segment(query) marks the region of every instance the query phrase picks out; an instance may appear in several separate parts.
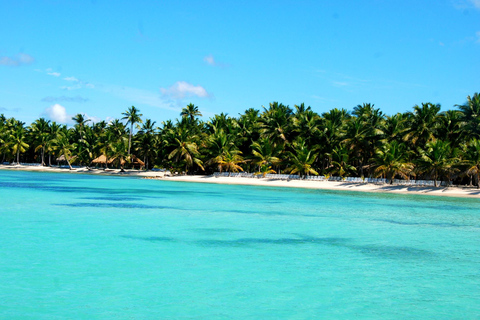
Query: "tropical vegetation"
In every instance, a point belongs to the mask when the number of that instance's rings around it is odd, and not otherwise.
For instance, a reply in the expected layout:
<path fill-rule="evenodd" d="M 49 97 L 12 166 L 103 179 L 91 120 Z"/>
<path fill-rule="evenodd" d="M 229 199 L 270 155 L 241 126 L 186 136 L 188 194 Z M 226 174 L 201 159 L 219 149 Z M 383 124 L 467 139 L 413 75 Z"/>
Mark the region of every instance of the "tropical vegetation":
<path fill-rule="evenodd" d="M 479 186 L 480 175 L 480 93 L 467 97 L 465 104 L 456 105 L 454 110 L 441 111 L 440 104 L 424 103 L 414 106 L 412 111 L 387 115 L 370 103 L 364 103 L 355 107 L 350 111 L 338 108 L 319 114 L 303 104 L 296 105 L 292 108 L 279 102 L 273 102 L 259 110 L 251 108 L 235 117 L 222 113 L 204 121 L 197 105 L 189 104 L 181 111 L 179 119 L 163 121 L 158 127 L 156 122 L 143 116 L 135 106 L 130 107 L 117 119 L 108 122 L 102 121 L 94 123 L 81 114 L 73 116 L 73 126 L 69 127 L 43 118 L 38 119 L 28 126 L 19 120 L 0 115 L 0 162 L 35 163 L 45 166 L 64 161 L 69 165 L 90 166 L 93 160 L 101 156 L 106 159 L 105 164 L 116 167 L 131 165 L 136 158 L 142 159 L 147 170 L 156 167 L 190 174 L 245 171 L 264 175 L 268 173 L 284 173 L 297 174 L 303 177 L 311 175 L 327 175 L 367 177 L 381 177 L 389 180 L 417 178 L 434 180 L 436 185 L 440 180 Z"/>

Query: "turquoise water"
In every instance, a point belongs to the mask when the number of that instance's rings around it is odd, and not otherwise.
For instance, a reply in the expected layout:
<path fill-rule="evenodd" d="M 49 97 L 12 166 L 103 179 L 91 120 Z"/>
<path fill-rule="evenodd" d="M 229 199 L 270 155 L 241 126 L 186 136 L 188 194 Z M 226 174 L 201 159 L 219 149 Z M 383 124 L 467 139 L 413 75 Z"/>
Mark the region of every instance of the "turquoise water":
<path fill-rule="evenodd" d="M 406 195 L 390 195 L 189 183 L 69 174 L 0 171 L 0 319 L 373 319 L 480 319 L 480 200 Z"/>

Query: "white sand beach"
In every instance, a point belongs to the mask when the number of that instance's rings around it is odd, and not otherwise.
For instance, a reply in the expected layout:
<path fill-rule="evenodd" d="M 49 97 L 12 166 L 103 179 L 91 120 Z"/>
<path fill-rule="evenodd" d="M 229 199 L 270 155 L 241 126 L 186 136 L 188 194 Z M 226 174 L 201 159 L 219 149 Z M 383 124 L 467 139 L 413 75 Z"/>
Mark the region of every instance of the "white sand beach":
<path fill-rule="evenodd" d="M 464 187 L 460 186 L 446 187 L 426 187 L 363 183 L 327 181 L 293 180 L 280 180 L 264 178 L 224 177 L 220 177 L 201 175 L 188 175 L 170 176 L 158 171 L 143 171 L 127 169 L 122 172 L 118 169 L 110 169 L 106 170 L 91 168 L 75 168 L 71 170 L 67 168 L 18 165 L 0 165 L 0 169 L 9 170 L 39 171 L 44 172 L 59 172 L 79 174 L 90 174 L 120 176 L 141 177 L 149 179 L 159 179 L 163 180 L 202 183 L 208 183 L 263 186 L 316 189 L 346 191 L 388 193 L 409 194 L 417 194 L 437 196 L 480 198 L 480 190 L 475 187 Z"/>

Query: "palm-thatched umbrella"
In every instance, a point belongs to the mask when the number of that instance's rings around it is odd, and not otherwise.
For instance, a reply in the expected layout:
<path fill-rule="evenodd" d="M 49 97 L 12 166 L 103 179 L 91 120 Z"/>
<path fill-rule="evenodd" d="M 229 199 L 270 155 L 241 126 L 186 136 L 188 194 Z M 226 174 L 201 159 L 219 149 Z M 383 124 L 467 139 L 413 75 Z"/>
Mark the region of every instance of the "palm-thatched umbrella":
<path fill-rule="evenodd" d="M 105 155 L 102 154 L 91 162 L 93 164 L 105 164 L 106 169 L 107 168 L 107 164 L 111 164 L 115 162 L 117 159 L 118 158 L 112 158 L 108 159 L 108 163 L 107 163 L 107 159 Z M 119 162 L 122 167 L 125 163 L 125 161 L 122 157 Z"/>
<path fill-rule="evenodd" d="M 138 166 L 139 168 L 140 169 L 144 167 L 145 165 L 145 163 L 134 155 L 131 155 L 131 158 L 130 158 L 132 166 L 135 168 L 135 166 Z"/>

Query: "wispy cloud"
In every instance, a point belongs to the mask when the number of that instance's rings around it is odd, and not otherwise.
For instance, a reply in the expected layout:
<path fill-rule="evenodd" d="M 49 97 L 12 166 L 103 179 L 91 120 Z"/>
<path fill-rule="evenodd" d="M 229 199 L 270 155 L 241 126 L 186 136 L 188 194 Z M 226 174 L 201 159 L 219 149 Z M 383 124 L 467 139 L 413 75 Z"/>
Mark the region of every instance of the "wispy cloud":
<path fill-rule="evenodd" d="M 178 81 L 173 85 L 167 88 L 160 88 L 160 91 L 164 97 L 179 100 L 189 97 L 195 97 L 206 98 L 211 96 L 206 90 L 206 89 L 199 85 L 196 86 L 187 82 L 183 81 Z"/>
<path fill-rule="evenodd" d="M 18 108 L 10 108 L 0 107 L 0 112 L 14 112 L 16 113 L 22 110 L 23 109 L 16 107 Z"/>
<path fill-rule="evenodd" d="M 211 54 L 204 57 L 203 61 L 209 65 L 223 68 L 228 67 L 228 65 L 224 63 L 216 61 L 214 57 Z"/>
<path fill-rule="evenodd" d="M 48 103 L 57 102 L 72 102 L 83 103 L 89 101 L 89 99 L 85 98 L 82 97 L 77 95 L 78 96 L 72 97 L 64 96 L 56 97 L 50 96 L 46 97 L 41 100 L 43 102 L 50 102 Z"/>
<path fill-rule="evenodd" d="M 23 53 L 18 53 L 15 57 L 11 57 L 5 56 L 0 57 L 0 65 L 11 66 L 18 66 L 27 65 L 32 63 L 36 60 L 33 57 L 27 54 Z"/>
<path fill-rule="evenodd" d="M 71 85 L 60 86 L 61 89 L 69 91 L 74 90 L 85 88 L 91 89 L 95 88 L 95 85 L 91 83 L 77 79 L 76 77 L 70 76 L 71 77 L 67 77 L 63 78 L 63 80 L 74 83 Z"/>
<path fill-rule="evenodd" d="M 474 8 L 475 9 L 480 9 L 480 0 L 453 0 L 452 2 L 454 7 L 459 10 L 465 10 Z"/>
<path fill-rule="evenodd" d="M 180 109 L 172 103 L 162 98 L 158 92 L 152 92 L 147 90 L 129 87 L 120 86 L 114 85 L 103 85 L 96 88 L 99 90 L 108 93 L 133 103 L 138 103 L 173 111 L 179 111 Z"/>
<path fill-rule="evenodd" d="M 480 43 L 480 31 L 477 31 L 476 34 L 476 41 L 474 42 L 479 43 Z"/>
<path fill-rule="evenodd" d="M 480 0 L 468 0 L 468 2 L 470 2 L 475 8 L 480 9 Z"/>
<path fill-rule="evenodd" d="M 48 72 L 47 74 L 52 76 L 59 77 L 61 74 L 62 73 L 56 72 Z"/>
<path fill-rule="evenodd" d="M 205 56 L 203 60 L 208 64 L 214 66 L 216 65 L 215 59 L 214 59 L 213 55 L 207 55 L 209 56 Z"/>
<path fill-rule="evenodd" d="M 349 84 L 348 82 L 340 81 L 332 81 L 332 83 L 334 86 L 341 87 L 348 86 Z"/>

